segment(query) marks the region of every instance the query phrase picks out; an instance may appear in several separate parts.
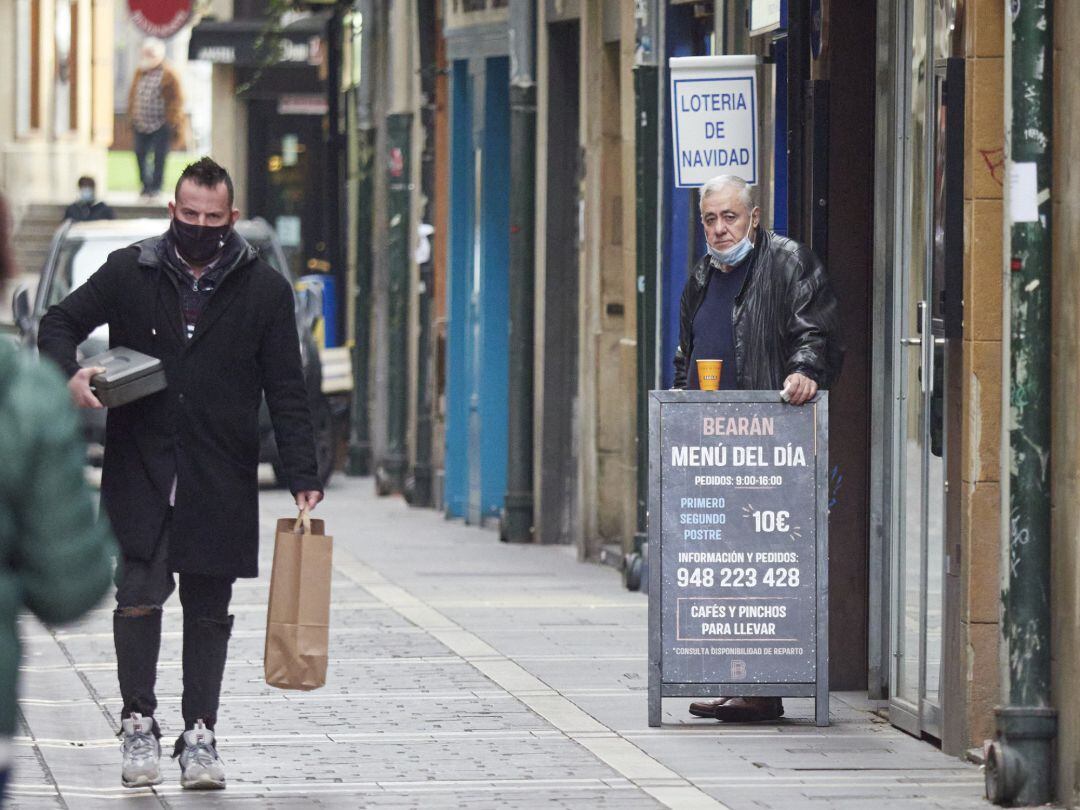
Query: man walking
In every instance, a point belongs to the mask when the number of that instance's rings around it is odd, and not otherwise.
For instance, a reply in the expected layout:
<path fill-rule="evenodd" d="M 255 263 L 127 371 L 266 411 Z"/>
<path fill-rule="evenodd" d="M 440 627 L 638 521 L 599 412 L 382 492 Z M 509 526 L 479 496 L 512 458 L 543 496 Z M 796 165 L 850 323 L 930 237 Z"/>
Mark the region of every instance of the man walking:
<path fill-rule="evenodd" d="M 144 200 L 151 200 L 161 192 L 166 159 L 171 143 L 182 138 L 184 127 L 182 90 L 178 74 L 165 62 L 165 46 L 159 39 L 150 38 L 143 42 L 138 67 L 129 90 L 128 101 L 128 114 L 134 133 L 134 146 L 141 187 L 141 195 Z"/>
<path fill-rule="evenodd" d="M 781 390 L 781 396 L 792 405 L 800 406 L 814 397 L 819 388 L 829 388 L 840 372 L 844 351 L 839 337 L 838 306 L 823 265 L 807 247 L 760 227 L 760 210 L 754 203 L 749 185 L 739 176 L 725 175 L 708 180 L 700 190 L 700 209 L 708 253 L 693 268 L 682 293 L 680 308 L 680 341 L 674 357 L 675 388 L 699 388 L 695 359 L 723 359 L 720 389 Z M 772 721 L 783 715 L 782 699 L 775 697 L 733 697 L 690 704 L 690 714 L 731 722 Z"/>
<path fill-rule="evenodd" d="M 258 575 L 258 411 L 264 394 L 287 479 L 300 509 L 313 509 L 322 497 L 294 314 L 293 292 L 287 279 L 260 259 L 254 248 L 232 229 L 240 214 L 233 206 L 233 185 L 227 171 L 207 157 L 184 169 L 170 205 L 171 225 L 166 233 L 114 252 L 92 278 L 47 312 L 40 325 L 39 348 L 67 373 L 71 395 L 79 407 L 101 408 L 89 384 L 96 369 L 79 369 L 75 349 L 99 324 L 109 324 L 111 346 L 123 346 L 162 359 L 168 388 L 108 412 L 101 496 L 121 546 L 113 629 L 122 699 L 123 785 L 131 787 L 160 783 L 160 737 L 155 686 L 163 606 L 178 582 L 184 627 L 182 712 L 185 728 L 174 746 L 184 788 L 224 788 L 226 772 L 214 744 L 219 698 L 233 618 L 228 612 L 234 579 Z"/>

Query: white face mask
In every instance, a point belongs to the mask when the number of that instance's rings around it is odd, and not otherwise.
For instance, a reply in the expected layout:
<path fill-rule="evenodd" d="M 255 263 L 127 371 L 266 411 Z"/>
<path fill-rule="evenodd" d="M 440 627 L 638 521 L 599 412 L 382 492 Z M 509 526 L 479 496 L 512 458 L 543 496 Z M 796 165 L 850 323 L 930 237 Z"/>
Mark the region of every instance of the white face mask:
<path fill-rule="evenodd" d="M 753 227 L 753 219 L 752 215 L 745 235 L 737 244 L 723 251 L 715 249 L 707 241 L 707 251 L 714 266 L 726 265 L 731 266 L 738 264 L 748 255 L 753 248 L 753 244 L 750 240 L 749 235 Z"/>

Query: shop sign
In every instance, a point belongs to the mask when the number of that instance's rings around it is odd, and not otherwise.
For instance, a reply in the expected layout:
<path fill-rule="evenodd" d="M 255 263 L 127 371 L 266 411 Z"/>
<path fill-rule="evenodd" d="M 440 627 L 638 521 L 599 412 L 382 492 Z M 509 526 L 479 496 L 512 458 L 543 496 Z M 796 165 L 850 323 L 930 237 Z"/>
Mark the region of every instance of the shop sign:
<path fill-rule="evenodd" d="M 749 11 L 750 20 L 749 25 L 751 37 L 778 29 L 781 24 L 781 0 L 751 0 Z"/>
<path fill-rule="evenodd" d="M 757 99 L 759 58 L 754 56 L 719 56 L 715 57 L 681 57 L 669 59 L 671 82 L 673 154 L 676 186 L 681 187 L 699 187 L 710 178 L 724 174 L 738 175 L 752 185 L 757 183 L 758 106 Z"/>
<path fill-rule="evenodd" d="M 649 725 L 659 725 L 662 696 L 815 696 L 818 725 L 828 724 L 828 664 L 827 635 L 828 395 L 824 392 L 805 406 L 790 406 L 773 391 L 654 391 L 650 393 L 649 578 Z"/>
<path fill-rule="evenodd" d="M 191 18 L 193 0 L 128 0 L 128 6 L 133 24 L 145 34 L 162 39 L 170 38 L 183 28 Z"/>
<path fill-rule="evenodd" d="M 324 94 L 294 93 L 296 94 L 282 94 L 277 100 L 277 111 L 279 115 L 304 115 L 319 116 L 326 115 L 329 109 L 328 100 Z"/>

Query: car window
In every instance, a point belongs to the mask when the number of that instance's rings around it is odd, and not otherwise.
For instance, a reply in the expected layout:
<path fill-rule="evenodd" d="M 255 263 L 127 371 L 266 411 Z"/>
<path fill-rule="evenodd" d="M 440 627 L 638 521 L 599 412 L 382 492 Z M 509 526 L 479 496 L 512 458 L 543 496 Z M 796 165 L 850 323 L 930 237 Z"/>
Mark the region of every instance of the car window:
<path fill-rule="evenodd" d="M 248 237 L 249 243 L 256 248 L 260 257 L 276 270 L 284 275 L 288 276 L 286 269 L 282 266 L 277 253 L 273 248 L 271 240 L 254 237 Z"/>
<path fill-rule="evenodd" d="M 71 238 L 64 241 L 60 248 L 54 273 L 47 293 L 46 306 L 50 306 L 62 300 L 71 292 L 83 284 L 104 264 L 110 253 L 125 246 L 127 242 L 115 239 L 97 239 Z"/>
<path fill-rule="evenodd" d="M 78 237 L 65 239 L 59 250 L 54 272 L 46 293 L 45 304 L 46 308 L 63 300 L 66 296 L 86 282 L 106 261 L 110 253 L 127 245 L 128 241 L 115 238 L 86 238 Z M 94 330 L 89 337 L 104 341 L 108 341 L 108 324 L 103 324 Z"/>

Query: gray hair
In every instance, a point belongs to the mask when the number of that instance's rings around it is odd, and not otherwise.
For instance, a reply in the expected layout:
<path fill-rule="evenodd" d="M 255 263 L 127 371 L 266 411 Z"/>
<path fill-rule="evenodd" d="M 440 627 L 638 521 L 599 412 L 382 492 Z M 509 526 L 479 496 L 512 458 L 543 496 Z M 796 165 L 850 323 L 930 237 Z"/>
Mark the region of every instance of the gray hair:
<path fill-rule="evenodd" d="M 737 175 L 719 175 L 706 181 L 700 188 L 700 204 L 703 205 L 708 197 L 728 187 L 735 187 L 739 192 L 740 199 L 745 205 L 748 212 L 753 210 L 757 205 L 750 185 L 741 177 Z"/>

